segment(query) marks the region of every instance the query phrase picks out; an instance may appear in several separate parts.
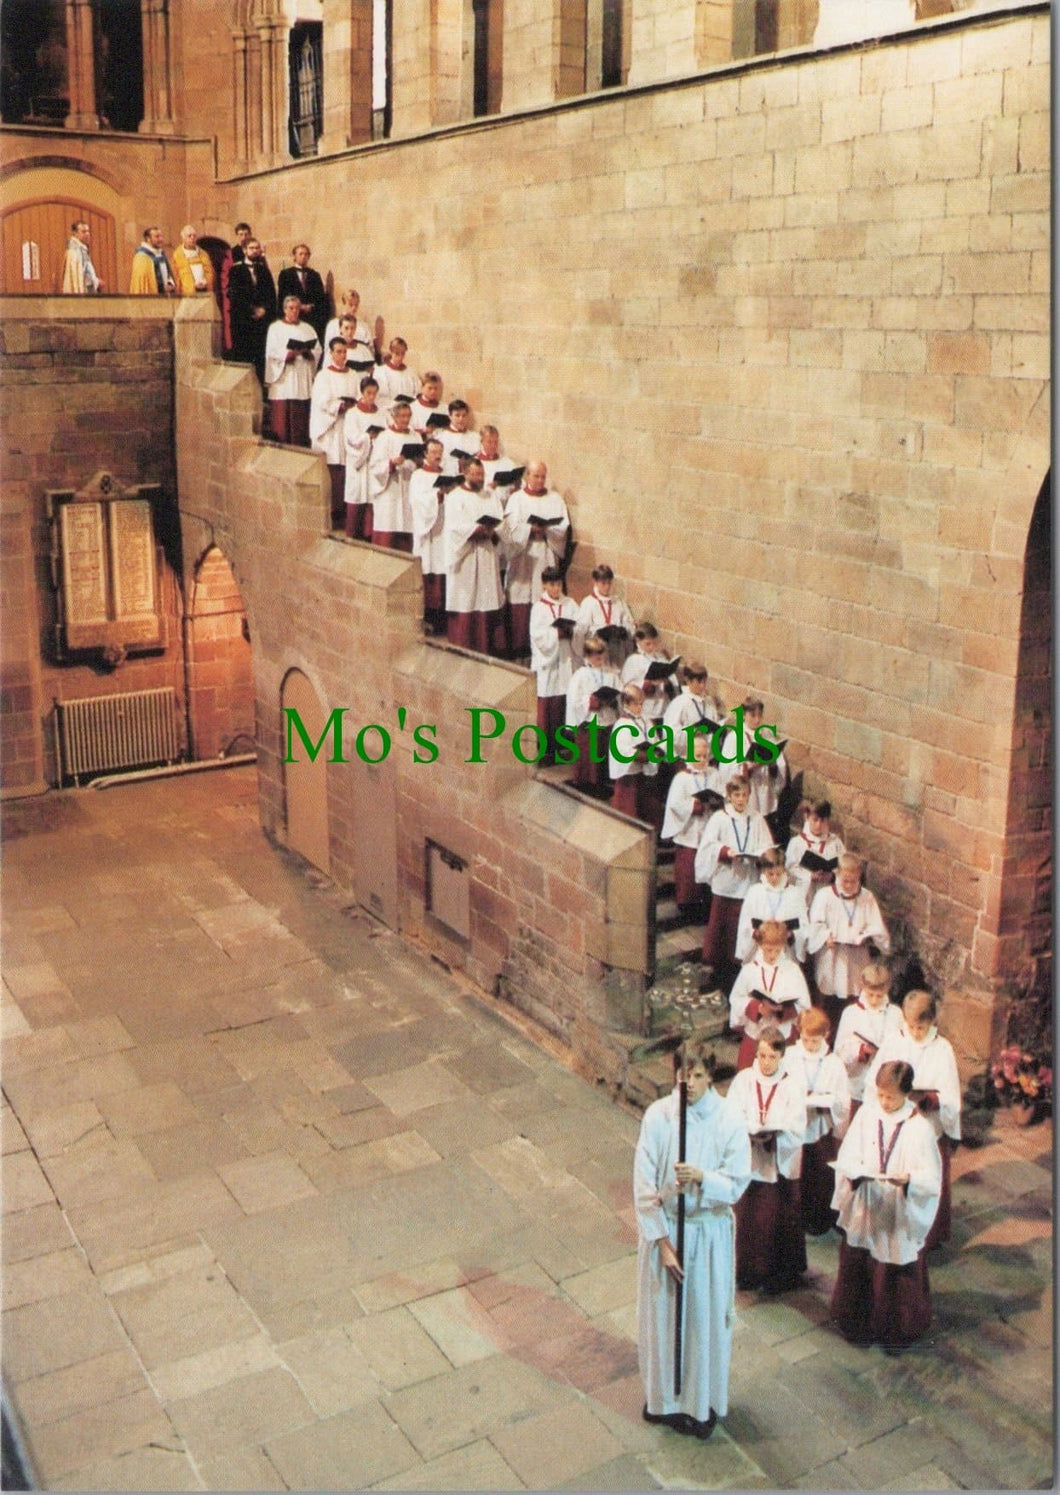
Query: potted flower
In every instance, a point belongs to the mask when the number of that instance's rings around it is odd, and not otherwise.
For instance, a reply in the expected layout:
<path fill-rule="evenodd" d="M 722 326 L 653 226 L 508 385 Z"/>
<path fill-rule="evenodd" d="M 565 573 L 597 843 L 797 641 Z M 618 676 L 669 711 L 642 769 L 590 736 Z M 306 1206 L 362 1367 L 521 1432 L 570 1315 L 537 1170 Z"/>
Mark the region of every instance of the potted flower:
<path fill-rule="evenodd" d="M 1053 1079 L 1051 1061 L 1045 1061 L 1018 1046 L 1010 1046 L 1002 1051 L 990 1068 L 990 1075 L 998 1102 L 1011 1108 L 1017 1125 L 1027 1125 L 1051 1102 Z"/>

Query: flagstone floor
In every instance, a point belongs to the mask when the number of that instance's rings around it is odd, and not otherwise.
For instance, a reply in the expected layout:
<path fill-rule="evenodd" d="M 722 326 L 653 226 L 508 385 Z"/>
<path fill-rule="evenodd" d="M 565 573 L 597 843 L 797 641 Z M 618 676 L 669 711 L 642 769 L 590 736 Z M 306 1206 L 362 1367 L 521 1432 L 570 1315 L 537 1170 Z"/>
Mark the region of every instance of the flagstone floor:
<path fill-rule="evenodd" d="M 730 1416 L 706 1446 L 643 1424 L 634 1339 L 635 1237 L 628 1186 L 638 1122 L 555 1062 L 432 963 L 345 906 L 337 890 L 268 845 L 257 827 L 252 767 L 6 805 L 3 877 L 3 1366 L 41 1484 L 53 1489 L 604 1489 L 705 1488 L 925 1489 L 1046 1487 L 1052 1480 L 1051 1126 L 1017 1130 L 1001 1115 L 982 1146 L 956 1155 L 955 1238 L 930 1264 L 938 1323 L 930 1339 L 898 1358 L 848 1346 L 826 1326 L 836 1240 L 814 1243 L 806 1287 L 779 1300 L 739 1295 Z"/>

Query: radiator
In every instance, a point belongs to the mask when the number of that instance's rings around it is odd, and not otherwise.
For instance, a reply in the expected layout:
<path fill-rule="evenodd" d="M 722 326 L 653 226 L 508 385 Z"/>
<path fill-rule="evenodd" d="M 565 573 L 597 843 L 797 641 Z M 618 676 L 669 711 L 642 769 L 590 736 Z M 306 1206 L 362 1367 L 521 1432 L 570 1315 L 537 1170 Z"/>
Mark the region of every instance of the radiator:
<path fill-rule="evenodd" d="M 178 752 L 175 690 L 171 687 L 55 702 L 57 734 L 61 777 L 79 785 L 82 777 L 100 772 L 174 762 Z"/>

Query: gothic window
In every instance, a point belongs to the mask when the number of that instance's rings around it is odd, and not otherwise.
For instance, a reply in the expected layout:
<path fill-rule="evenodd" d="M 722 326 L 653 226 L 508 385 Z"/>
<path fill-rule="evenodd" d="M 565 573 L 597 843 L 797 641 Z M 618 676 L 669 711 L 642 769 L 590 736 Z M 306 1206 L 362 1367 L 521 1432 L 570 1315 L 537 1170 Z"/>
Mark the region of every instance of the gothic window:
<path fill-rule="evenodd" d="M 0 116 L 6 124 L 27 123 L 62 125 L 68 112 L 65 12 L 62 0 L 4 0 L 0 13 Z"/>
<path fill-rule="evenodd" d="M 289 129 L 291 155 L 297 158 L 316 155 L 319 139 L 323 130 L 323 77 L 322 56 L 323 28 L 321 23 L 311 22 L 297 24 L 291 29 L 289 49 L 290 87 L 290 106 Z"/>
<path fill-rule="evenodd" d="M 140 0 L 95 0 L 95 50 L 97 105 L 101 124 L 114 130 L 135 132 L 144 116 L 143 55 Z"/>

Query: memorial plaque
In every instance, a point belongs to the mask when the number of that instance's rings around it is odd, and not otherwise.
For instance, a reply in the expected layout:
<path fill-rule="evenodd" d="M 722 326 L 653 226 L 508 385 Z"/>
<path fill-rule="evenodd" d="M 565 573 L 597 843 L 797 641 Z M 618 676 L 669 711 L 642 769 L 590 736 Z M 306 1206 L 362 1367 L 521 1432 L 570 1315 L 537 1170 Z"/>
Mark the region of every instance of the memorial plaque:
<path fill-rule="evenodd" d="M 156 487 L 121 490 L 109 473 L 101 472 L 81 491 L 53 490 L 47 497 L 58 528 L 57 544 L 61 590 L 61 614 L 65 648 L 74 651 L 111 648 L 155 649 L 163 643 L 152 499 L 142 495 L 157 493 Z"/>
<path fill-rule="evenodd" d="M 105 546 L 103 504 L 98 502 L 64 503 L 60 510 L 62 545 L 62 571 L 67 641 L 70 647 L 91 647 L 97 641 L 101 627 L 107 624 L 107 560 Z"/>
<path fill-rule="evenodd" d="M 140 621 L 147 617 L 156 622 L 157 602 L 155 551 L 150 502 L 142 499 L 125 499 L 109 504 L 110 544 L 115 620 L 119 622 L 129 619 Z"/>

